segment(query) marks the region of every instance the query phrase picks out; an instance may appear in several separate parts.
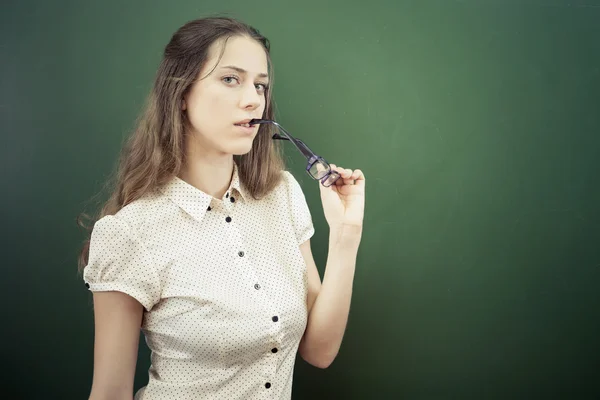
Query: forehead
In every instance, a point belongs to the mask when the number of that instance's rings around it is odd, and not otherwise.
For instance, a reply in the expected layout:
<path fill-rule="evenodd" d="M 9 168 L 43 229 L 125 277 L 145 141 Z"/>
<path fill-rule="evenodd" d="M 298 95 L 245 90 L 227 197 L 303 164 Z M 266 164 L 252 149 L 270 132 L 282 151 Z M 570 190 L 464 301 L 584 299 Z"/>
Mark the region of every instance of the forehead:
<path fill-rule="evenodd" d="M 207 66 L 211 70 L 215 67 L 215 63 L 217 69 L 223 66 L 235 66 L 246 70 L 251 75 L 268 74 L 268 64 L 266 52 L 262 45 L 255 40 L 247 37 L 239 36 L 231 37 L 226 41 L 224 39 L 217 41 L 211 45 L 208 55 Z"/>

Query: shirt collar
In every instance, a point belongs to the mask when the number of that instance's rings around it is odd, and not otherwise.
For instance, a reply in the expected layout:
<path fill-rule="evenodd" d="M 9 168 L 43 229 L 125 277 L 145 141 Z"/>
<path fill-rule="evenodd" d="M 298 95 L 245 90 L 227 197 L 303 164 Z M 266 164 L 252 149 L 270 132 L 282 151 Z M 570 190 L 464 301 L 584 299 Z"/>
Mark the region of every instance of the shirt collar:
<path fill-rule="evenodd" d="M 164 194 L 172 201 L 198 221 L 202 220 L 213 198 L 213 197 L 202 191 L 176 176 L 159 190 Z M 240 181 L 237 164 L 234 161 L 234 167 L 231 181 L 227 191 L 222 200 L 229 201 L 227 194 L 237 199 L 241 199 L 245 201 L 249 198 L 249 194 Z"/>
<path fill-rule="evenodd" d="M 239 175 L 238 165 L 234 161 L 234 168 L 232 178 L 228 191 L 231 195 L 231 193 L 237 192 L 238 196 L 242 198 L 242 200 L 246 201 L 249 199 L 250 195 L 242 184 Z"/>

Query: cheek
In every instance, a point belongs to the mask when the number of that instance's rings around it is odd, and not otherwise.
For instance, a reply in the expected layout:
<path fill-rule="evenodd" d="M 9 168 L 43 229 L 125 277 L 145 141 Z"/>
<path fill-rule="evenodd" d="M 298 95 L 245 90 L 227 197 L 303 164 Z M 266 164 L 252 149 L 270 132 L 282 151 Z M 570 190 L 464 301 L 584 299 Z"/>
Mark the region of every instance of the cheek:
<path fill-rule="evenodd" d="M 188 117 L 195 127 L 199 128 L 201 126 L 210 125 L 211 121 L 214 121 L 222 112 L 223 107 L 221 103 L 223 102 L 216 97 L 211 99 L 207 96 L 195 98 L 188 108 Z"/>
<path fill-rule="evenodd" d="M 193 106 L 189 107 L 187 111 L 189 120 L 195 128 L 198 128 L 206 122 L 207 116 L 210 112 L 210 110 L 207 110 L 203 104 L 194 103 Z"/>
<path fill-rule="evenodd" d="M 265 116 L 264 115 L 264 113 L 266 109 L 266 99 L 263 98 L 262 105 L 261 103 L 260 109 L 261 115 Z"/>
<path fill-rule="evenodd" d="M 230 101 L 229 97 L 231 97 L 229 93 L 211 82 L 203 82 L 203 85 L 199 86 L 192 94 L 189 105 L 190 111 L 196 118 L 196 120 L 201 117 L 213 117 L 217 114 L 223 113 L 225 107 L 229 105 Z"/>

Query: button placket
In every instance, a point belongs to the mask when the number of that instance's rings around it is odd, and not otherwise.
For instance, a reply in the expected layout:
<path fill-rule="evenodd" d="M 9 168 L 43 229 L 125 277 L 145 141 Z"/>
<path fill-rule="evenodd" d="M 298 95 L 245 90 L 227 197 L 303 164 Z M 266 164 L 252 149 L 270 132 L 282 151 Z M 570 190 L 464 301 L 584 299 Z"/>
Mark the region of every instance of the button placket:
<path fill-rule="evenodd" d="M 231 211 L 233 211 L 235 200 L 234 196 L 228 192 L 225 197 L 230 199 L 229 204 L 225 201 L 223 204 L 229 215 L 225 218 L 225 222 L 232 226 L 232 229 L 230 237 L 230 242 L 237 250 L 237 258 L 241 263 L 244 272 L 249 278 L 254 292 L 262 295 L 262 292 L 264 292 L 262 284 L 259 281 L 255 270 L 249 262 L 247 253 L 244 249 L 244 244 L 239 229 L 233 225 L 233 218 L 231 215 Z"/>
<path fill-rule="evenodd" d="M 248 256 L 244 250 L 238 250 L 235 257 L 240 268 L 241 272 L 245 277 L 243 282 L 247 282 L 246 285 L 250 285 L 252 289 L 250 289 L 254 292 L 260 291 L 261 287 L 258 283 L 258 277 L 248 258 Z M 241 240 L 234 242 L 234 249 L 239 249 L 245 246 L 240 245 Z M 259 285 L 259 291 L 253 286 Z"/>
<path fill-rule="evenodd" d="M 226 213 L 227 213 L 226 222 L 231 223 L 233 219 L 234 215 L 233 215 L 236 208 L 236 194 L 234 194 L 231 190 L 225 193 L 224 199 L 222 199 L 221 203 Z"/>
<path fill-rule="evenodd" d="M 276 375 L 277 370 L 282 360 L 281 359 L 280 354 L 282 354 L 282 343 L 279 339 L 280 335 L 274 334 L 276 335 L 271 335 L 271 340 L 265 346 L 264 351 L 264 355 L 261 359 L 260 363 L 261 365 L 261 370 L 264 377 L 273 379 L 272 377 Z"/>
<path fill-rule="evenodd" d="M 231 202 L 223 202 L 223 207 L 228 216 L 224 218 L 224 222 L 227 226 L 227 238 L 230 250 L 234 255 L 236 264 L 237 264 L 242 275 L 242 282 L 245 282 L 246 287 L 249 286 L 253 293 L 262 292 L 262 287 L 259 283 L 258 277 L 255 270 L 251 264 L 244 240 L 240 231 L 239 226 L 236 222 L 239 219 L 244 217 L 242 216 L 232 215 Z M 258 290 L 253 286 L 257 284 L 259 285 Z"/>

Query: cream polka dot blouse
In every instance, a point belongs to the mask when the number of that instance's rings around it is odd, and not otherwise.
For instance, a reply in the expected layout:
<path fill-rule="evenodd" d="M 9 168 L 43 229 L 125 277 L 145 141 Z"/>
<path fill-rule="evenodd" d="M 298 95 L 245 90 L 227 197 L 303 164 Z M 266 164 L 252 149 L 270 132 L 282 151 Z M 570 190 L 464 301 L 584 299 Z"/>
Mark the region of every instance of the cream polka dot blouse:
<path fill-rule="evenodd" d="M 90 291 L 121 291 L 137 299 L 145 308 L 142 329 L 151 352 L 149 383 L 135 394 L 135 400 L 248 399 L 290 399 L 295 358 L 307 321 L 307 281 L 306 266 L 298 246 L 313 235 L 314 231 L 310 213 L 300 186 L 289 172 L 282 171 L 283 178 L 279 186 L 263 199 L 255 201 L 240 184 L 237 167 L 235 165 L 231 185 L 222 199 L 215 199 L 176 177 L 158 192 L 131 203 L 113 216 L 105 216 L 96 223 L 92 232 L 89 262 L 84 271 L 84 280 Z"/>

